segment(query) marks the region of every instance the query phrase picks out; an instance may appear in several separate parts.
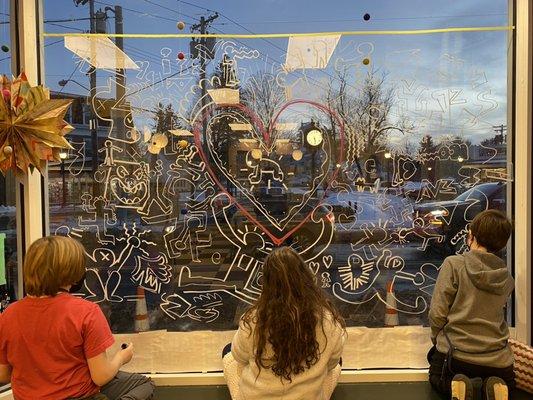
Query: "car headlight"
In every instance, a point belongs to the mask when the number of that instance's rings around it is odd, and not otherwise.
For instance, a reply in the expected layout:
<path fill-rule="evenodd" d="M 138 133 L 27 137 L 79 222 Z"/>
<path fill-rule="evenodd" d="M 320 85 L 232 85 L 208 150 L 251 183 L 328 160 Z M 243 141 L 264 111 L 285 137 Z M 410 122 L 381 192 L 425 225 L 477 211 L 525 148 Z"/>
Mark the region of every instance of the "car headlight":
<path fill-rule="evenodd" d="M 435 217 L 447 216 L 449 214 L 447 210 L 442 210 L 442 209 L 440 210 L 434 210 L 430 211 L 430 214 Z"/>

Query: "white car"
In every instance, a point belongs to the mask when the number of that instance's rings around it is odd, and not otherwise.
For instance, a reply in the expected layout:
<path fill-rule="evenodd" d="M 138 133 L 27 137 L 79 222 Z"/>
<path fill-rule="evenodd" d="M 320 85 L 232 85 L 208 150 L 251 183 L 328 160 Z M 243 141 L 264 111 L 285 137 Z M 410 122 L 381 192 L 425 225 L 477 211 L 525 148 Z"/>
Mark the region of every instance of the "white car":
<path fill-rule="evenodd" d="M 413 203 L 411 199 L 390 194 L 386 190 L 374 192 L 365 190 L 360 192 L 354 191 L 331 192 L 325 199 L 323 205 L 331 207 L 335 218 L 336 241 L 343 242 L 357 243 L 363 241 L 368 244 L 375 240 L 381 243 L 388 242 L 392 238 L 391 234 L 403 228 L 412 228 L 413 212 Z"/>

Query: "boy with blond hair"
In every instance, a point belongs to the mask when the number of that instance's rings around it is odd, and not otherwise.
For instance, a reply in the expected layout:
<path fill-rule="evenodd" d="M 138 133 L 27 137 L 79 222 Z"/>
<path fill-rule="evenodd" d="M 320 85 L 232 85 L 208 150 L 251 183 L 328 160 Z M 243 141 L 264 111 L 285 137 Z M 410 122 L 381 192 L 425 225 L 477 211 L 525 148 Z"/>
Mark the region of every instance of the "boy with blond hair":
<path fill-rule="evenodd" d="M 26 253 L 23 272 L 26 295 L 23 299 L 12 304 L 0 316 L 0 383 L 10 383 L 16 400 L 103 399 L 151 399 L 153 392 L 153 385 L 150 379 L 138 374 L 130 374 L 118 370 L 130 361 L 133 355 L 133 345 L 131 344 L 117 352 L 114 356 L 108 357 L 106 350 L 115 342 L 108 324 L 98 305 L 68 294 L 72 287 L 84 283 L 86 255 L 83 246 L 69 237 L 49 236 L 38 240 L 32 244 Z"/>

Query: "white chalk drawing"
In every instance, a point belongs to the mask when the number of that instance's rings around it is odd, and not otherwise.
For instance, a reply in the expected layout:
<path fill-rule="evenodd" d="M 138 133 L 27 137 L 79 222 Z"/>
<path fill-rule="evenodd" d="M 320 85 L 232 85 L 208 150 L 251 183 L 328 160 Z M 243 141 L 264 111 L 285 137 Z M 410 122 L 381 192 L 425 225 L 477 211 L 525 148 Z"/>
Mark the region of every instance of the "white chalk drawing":
<path fill-rule="evenodd" d="M 507 161 L 505 124 L 493 126 L 501 110 L 498 89 L 484 69 L 445 49 L 435 67 L 435 87 L 418 77 L 425 73 L 418 65 L 425 54 L 422 47 L 398 49 L 385 54 L 374 43 L 340 37 L 327 44 L 324 40 L 300 41 L 289 62 L 268 56 L 250 43 L 218 39 L 213 48 L 198 49 L 213 60 L 204 79 L 197 58 L 178 59 L 177 47 L 158 48 L 147 58 L 132 56 L 138 70 L 126 76 L 119 71 L 98 69 L 99 78 L 108 80 L 96 88 L 91 105 L 99 123 L 99 141 L 97 170 L 91 170 L 92 149 L 89 142 L 76 139 L 65 167 L 69 178 L 92 181 L 98 191 L 86 185 L 74 194 L 76 206 L 71 215 L 51 216 L 53 232 L 74 237 L 86 245 L 88 260 L 84 297 L 98 303 L 126 304 L 139 301 L 138 288 L 144 288 L 149 311 L 161 319 L 159 328 L 183 330 L 211 327 L 233 328 L 236 310 L 253 303 L 261 293 L 264 259 L 276 246 L 292 246 L 305 260 L 318 285 L 339 305 L 349 324 L 383 325 L 383 318 L 374 311 L 384 306 L 424 324 L 439 266 L 445 256 L 465 252 L 469 224 L 477 213 L 488 208 L 505 209 L 512 173 Z M 92 69 L 85 60 L 72 56 L 79 71 L 91 74 Z M 380 76 L 379 67 L 396 71 L 389 78 Z"/>

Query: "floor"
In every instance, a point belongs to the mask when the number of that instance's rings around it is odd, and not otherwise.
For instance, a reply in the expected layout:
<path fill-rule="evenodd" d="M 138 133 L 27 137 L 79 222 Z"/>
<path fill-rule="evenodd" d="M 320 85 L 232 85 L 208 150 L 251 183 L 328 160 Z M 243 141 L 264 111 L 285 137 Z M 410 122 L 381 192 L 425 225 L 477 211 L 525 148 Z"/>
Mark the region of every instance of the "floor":
<path fill-rule="evenodd" d="M 430 385 L 425 382 L 417 382 L 413 383 L 387 383 L 365 384 L 342 384 L 337 387 L 331 400 L 346 400 L 350 399 L 373 400 L 386 400 L 390 399 L 399 400 L 442 400 L 444 399 L 432 391 Z M 157 387 L 155 400 L 231 400 L 226 386 L 197 386 L 195 387 Z M 521 392 L 514 395 L 512 400 L 531 400 L 533 395 Z"/>

